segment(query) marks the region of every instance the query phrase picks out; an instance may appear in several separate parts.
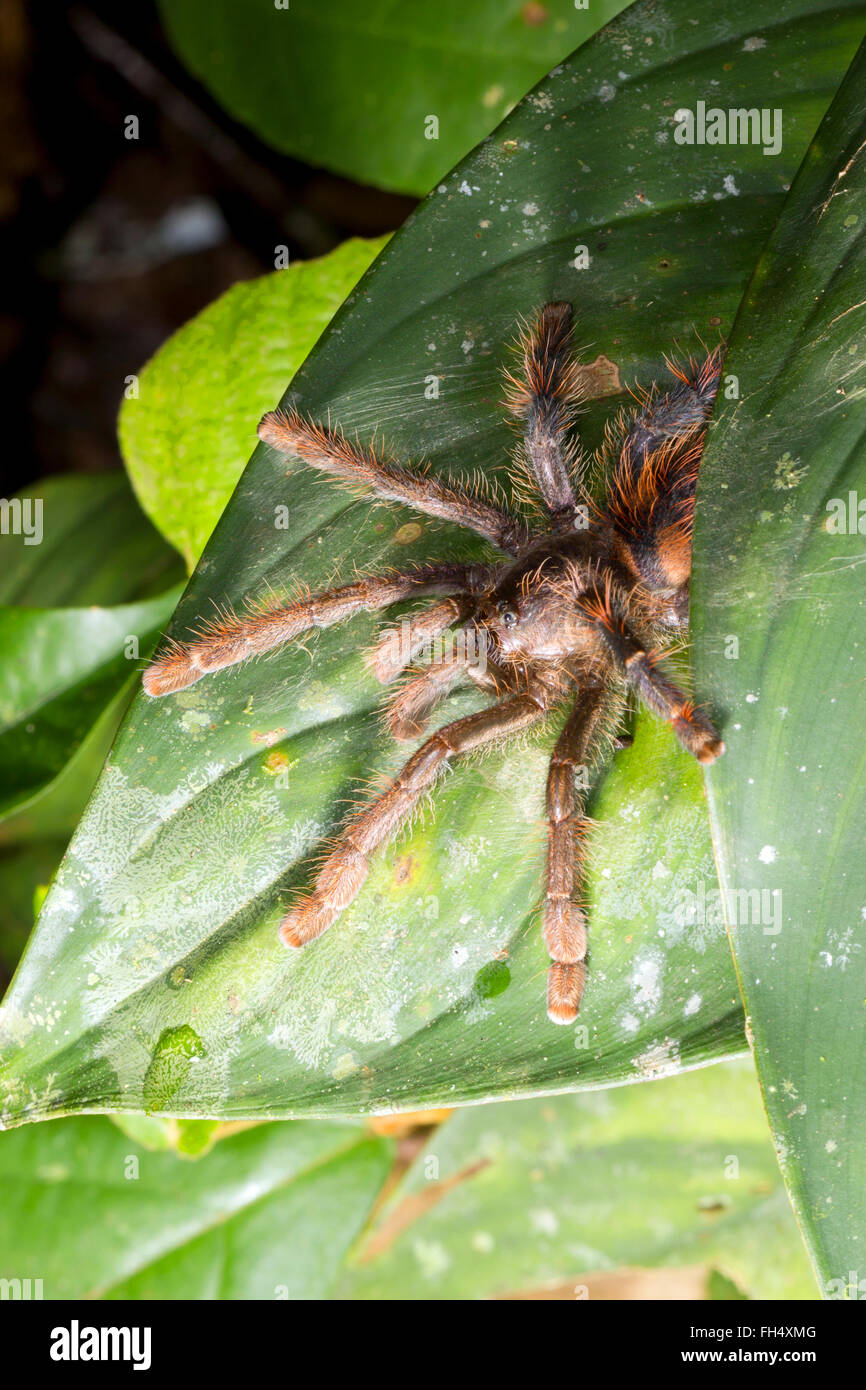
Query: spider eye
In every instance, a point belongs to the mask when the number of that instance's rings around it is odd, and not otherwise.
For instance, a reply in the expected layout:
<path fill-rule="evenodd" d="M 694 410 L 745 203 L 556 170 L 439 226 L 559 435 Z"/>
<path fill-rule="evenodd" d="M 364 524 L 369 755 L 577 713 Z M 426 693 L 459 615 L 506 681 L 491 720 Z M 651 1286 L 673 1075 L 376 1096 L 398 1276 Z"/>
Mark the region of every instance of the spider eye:
<path fill-rule="evenodd" d="M 518 620 L 516 612 L 512 609 L 507 607 L 502 609 L 501 615 L 503 624 L 507 628 L 513 628 L 516 624 Z"/>

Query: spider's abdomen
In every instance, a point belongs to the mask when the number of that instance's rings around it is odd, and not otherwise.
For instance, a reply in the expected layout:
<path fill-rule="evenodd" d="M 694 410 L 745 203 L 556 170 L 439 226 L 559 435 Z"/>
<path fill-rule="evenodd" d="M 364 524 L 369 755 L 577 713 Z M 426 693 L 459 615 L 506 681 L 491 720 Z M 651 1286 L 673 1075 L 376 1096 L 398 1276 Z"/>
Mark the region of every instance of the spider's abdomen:
<path fill-rule="evenodd" d="M 620 559 L 651 591 L 673 595 L 685 589 L 690 573 L 695 490 L 707 423 L 714 402 L 721 371 L 721 353 L 716 351 L 699 364 L 692 362 L 678 376 L 678 383 L 664 396 L 653 387 L 622 439 L 617 462 L 608 486 L 606 510 L 615 531 Z"/>

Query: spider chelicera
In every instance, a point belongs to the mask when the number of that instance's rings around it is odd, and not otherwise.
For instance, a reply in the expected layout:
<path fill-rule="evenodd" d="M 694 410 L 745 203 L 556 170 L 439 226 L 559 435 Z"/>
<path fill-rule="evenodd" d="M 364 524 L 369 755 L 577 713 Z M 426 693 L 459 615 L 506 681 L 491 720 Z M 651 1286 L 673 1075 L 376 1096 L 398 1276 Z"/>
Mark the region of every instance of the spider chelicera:
<path fill-rule="evenodd" d="M 291 410 L 266 413 L 257 432 L 271 447 L 358 490 L 455 522 L 483 536 L 501 556 L 486 563 L 435 563 L 368 577 L 283 604 L 251 604 L 248 612 L 220 614 L 187 643 L 170 642 L 142 675 L 151 697 L 178 691 L 212 672 L 276 647 L 312 627 L 327 627 L 362 610 L 381 609 L 416 596 L 437 595 L 439 599 L 408 616 L 401 643 L 385 632 L 368 659 L 381 682 L 389 682 L 449 629 L 471 638 L 440 652 L 403 683 L 386 711 L 390 730 L 399 739 L 419 738 L 434 704 L 462 677 L 474 680 L 494 697 L 490 706 L 440 727 L 413 752 L 396 778 L 346 820 L 308 892 L 290 906 L 279 928 L 283 943 L 298 948 L 321 935 L 357 895 L 368 873 L 370 857 L 395 834 L 452 759 L 526 730 L 571 704 L 551 756 L 546 795 L 548 841 L 542 935 L 551 958 L 546 1000 L 550 1019 L 566 1025 L 576 1018 L 584 986 L 588 925 L 581 901 L 586 782 L 574 772 L 598 765 L 615 745 L 630 691 L 671 726 L 682 745 L 705 765 L 725 751 L 713 724 L 659 668 L 659 656 L 686 629 L 695 487 L 705 432 L 721 372 L 721 350 L 683 366 L 670 364 L 675 380 L 667 392 L 653 385 L 630 415 L 620 414 L 591 460 L 573 436 L 574 417 L 581 401 L 581 370 L 571 353 L 572 306 L 556 301 L 545 305 L 519 341 L 520 367 L 507 377 L 506 407 L 523 425 L 515 480 L 544 515 L 537 525 L 487 489 L 407 467 Z M 587 483 L 593 463 L 606 474 L 605 500 L 596 503 Z"/>

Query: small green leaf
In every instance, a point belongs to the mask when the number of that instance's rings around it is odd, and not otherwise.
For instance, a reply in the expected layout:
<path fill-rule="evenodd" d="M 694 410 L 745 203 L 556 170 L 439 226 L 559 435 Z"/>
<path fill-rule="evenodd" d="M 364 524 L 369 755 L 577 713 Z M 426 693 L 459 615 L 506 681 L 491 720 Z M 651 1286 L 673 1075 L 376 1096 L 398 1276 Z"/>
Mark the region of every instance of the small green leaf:
<path fill-rule="evenodd" d="M 749 1295 L 743 1292 L 736 1283 L 718 1270 L 712 1269 L 708 1277 L 707 1284 L 707 1299 L 714 1301 L 748 1301 Z"/>
<path fill-rule="evenodd" d="M 825 1291 L 836 1296 L 862 1264 L 866 1222 L 866 952 L 863 941 L 866 893 L 863 829 L 866 818 L 866 610 L 863 591 L 866 402 L 866 132 L 862 96 L 866 74 L 866 47 L 859 54 L 809 151 L 775 230 L 757 268 L 733 332 L 725 372 L 740 398 L 723 401 L 702 466 L 698 496 L 694 575 L 699 683 L 721 715 L 729 751 L 710 777 L 712 818 L 727 914 L 766 1104 L 786 1179 Z"/>
<path fill-rule="evenodd" d="M 3 674 L 0 684 L 0 755 L 3 771 L 0 781 L 0 815 L 7 814 L 47 786 L 60 772 L 120 687 L 141 670 L 141 659 L 150 653 L 181 593 L 180 585 L 155 599 L 107 608 L 70 608 L 66 609 L 0 608 L 0 658 Z M 135 639 L 135 657 L 130 659 L 125 650 L 131 637 Z"/>
<path fill-rule="evenodd" d="M 188 1158 L 198 1158 L 210 1150 L 223 1133 L 233 1131 L 231 1126 L 221 1126 L 219 1121 L 173 1119 L 137 1113 L 120 1113 L 110 1116 L 114 1124 L 138 1144 L 152 1151 L 172 1150 L 179 1155 Z"/>
<path fill-rule="evenodd" d="M 35 899 L 41 909 L 45 888 L 55 871 L 66 843 L 64 839 L 42 840 L 0 851 L 0 977 L 5 985 L 9 982 L 31 931 L 37 912 Z"/>
<path fill-rule="evenodd" d="M 85 805 L 101 771 L 116 731 L 129 700 L 130 691 L 127 685 L 118 691 L 55 780 L 42 791 L 0 822 L 0 849 L 47 840 L 56 840 L 64 848 L 80 818 Z"/>
<path fill-rule="evenodd" d="M 144 658 L 150 653 L 179 596 L 179 562 L 141 513 L 123 474 L 102 477 L 47 479 L 39 485 L 38 495 L 22 493 L 8 505 L 21 507 L 20 513 L 9 513 L 16 527 L 2 537 L 4 565 L 0 580 L 0 819 L 42 793 L 58 776 L 125 683 L 129 687 Z"/>
<path fill-rule="evenodd" d="M 298 263 L 256 280 L 238 284 L 171 337 L 141 371 L 138 398 L 124 400 L 119 422 L 120 440 L 126 466 L 143 509 L 165 537 L 181 552 L 190 570 L 195 565 L 241 474 L 255 440 L 255 426 L 262 413 L 271 407 L 349 292 L 387 241 L 385 237 L 374 240 L 351 239 L 321 259 Z"/>

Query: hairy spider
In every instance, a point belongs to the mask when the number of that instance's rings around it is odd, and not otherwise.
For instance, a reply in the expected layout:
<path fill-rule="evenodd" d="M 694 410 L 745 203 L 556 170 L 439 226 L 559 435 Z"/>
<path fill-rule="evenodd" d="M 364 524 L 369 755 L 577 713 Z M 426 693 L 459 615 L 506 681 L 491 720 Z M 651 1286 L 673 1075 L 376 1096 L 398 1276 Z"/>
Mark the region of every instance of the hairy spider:
<path fill-rule="evenodd" d="M 380 609 L 421 594 L 444 596 L 407 618 L 409 639 L 397 648 L 386 632 L 369 656 L 381 682 L 391 681 L 433 639 L 452 629 L 474 639 L 440 654 L 404 684 L 388 707 L 387 722 L 396 738 L 416 738 L 436 702 L 461 677 L 473 679 L 496 697 L 488 707 L 444 725 L 423 742 L 385 789 L 354 812 L 337 835 L 310 891 L 291 906 L 279 927 L 285 945 L 299 947 L 319 937 L 360 892 L 373 853 L 393 836 L 452 759 L 531 728 L 569 700 L 572 705 L 551 755 L 546 796 L 548 841 L 542 935 L 551 958 L 546 1001 L 550 1020 L 565 1025 L 576 1018 L 584 986 L 588 926 L 581 902 L 583 849 L 587 830 L 585 778 L 574 771 L 596 766 L 613 747 L 630 691 L 670 724 L 680 743 L 702 763 L 713 762 L 725 748 L 709 720 L 659 668 L 659 651 L 687 627 L 694 493 L 707 422 L 720 378 L 721 350 L 686 366 L 668 364 L 677 380 L 666 393 L 655 386 L 638 396 L 638 408 L 609 426 L 603 446 L 591 461 L 571 435 L 581 397 L 581 371 L 571 353 L 572 307 L 566 302 L 547 303 L 519 340 L 520 369 L 507 377 L 507 407 L 524 425 L 516 466 L 519 484 L 547 514 L 536 527 L 495 498 L 490 490 L 407 468 L 291 410 L 265 414 L 258 435 L 272 447 L 358 490 L 458 523 L 482 535 L 505 557 L 488 564 L 435 563 L 362 579 L 281 605 L 252 605 L 243 616 L 230 613 L 204 625 L 192 643 L 170 643 L 142 675 L 151 697 L 178 691 L 208 674 L 280 645 L 310 627 L 327 627 L 362 610 Z M 594 461 L 606 471 L 606 500 L 594 503 L 588 484 L 588 466 Z"/>

